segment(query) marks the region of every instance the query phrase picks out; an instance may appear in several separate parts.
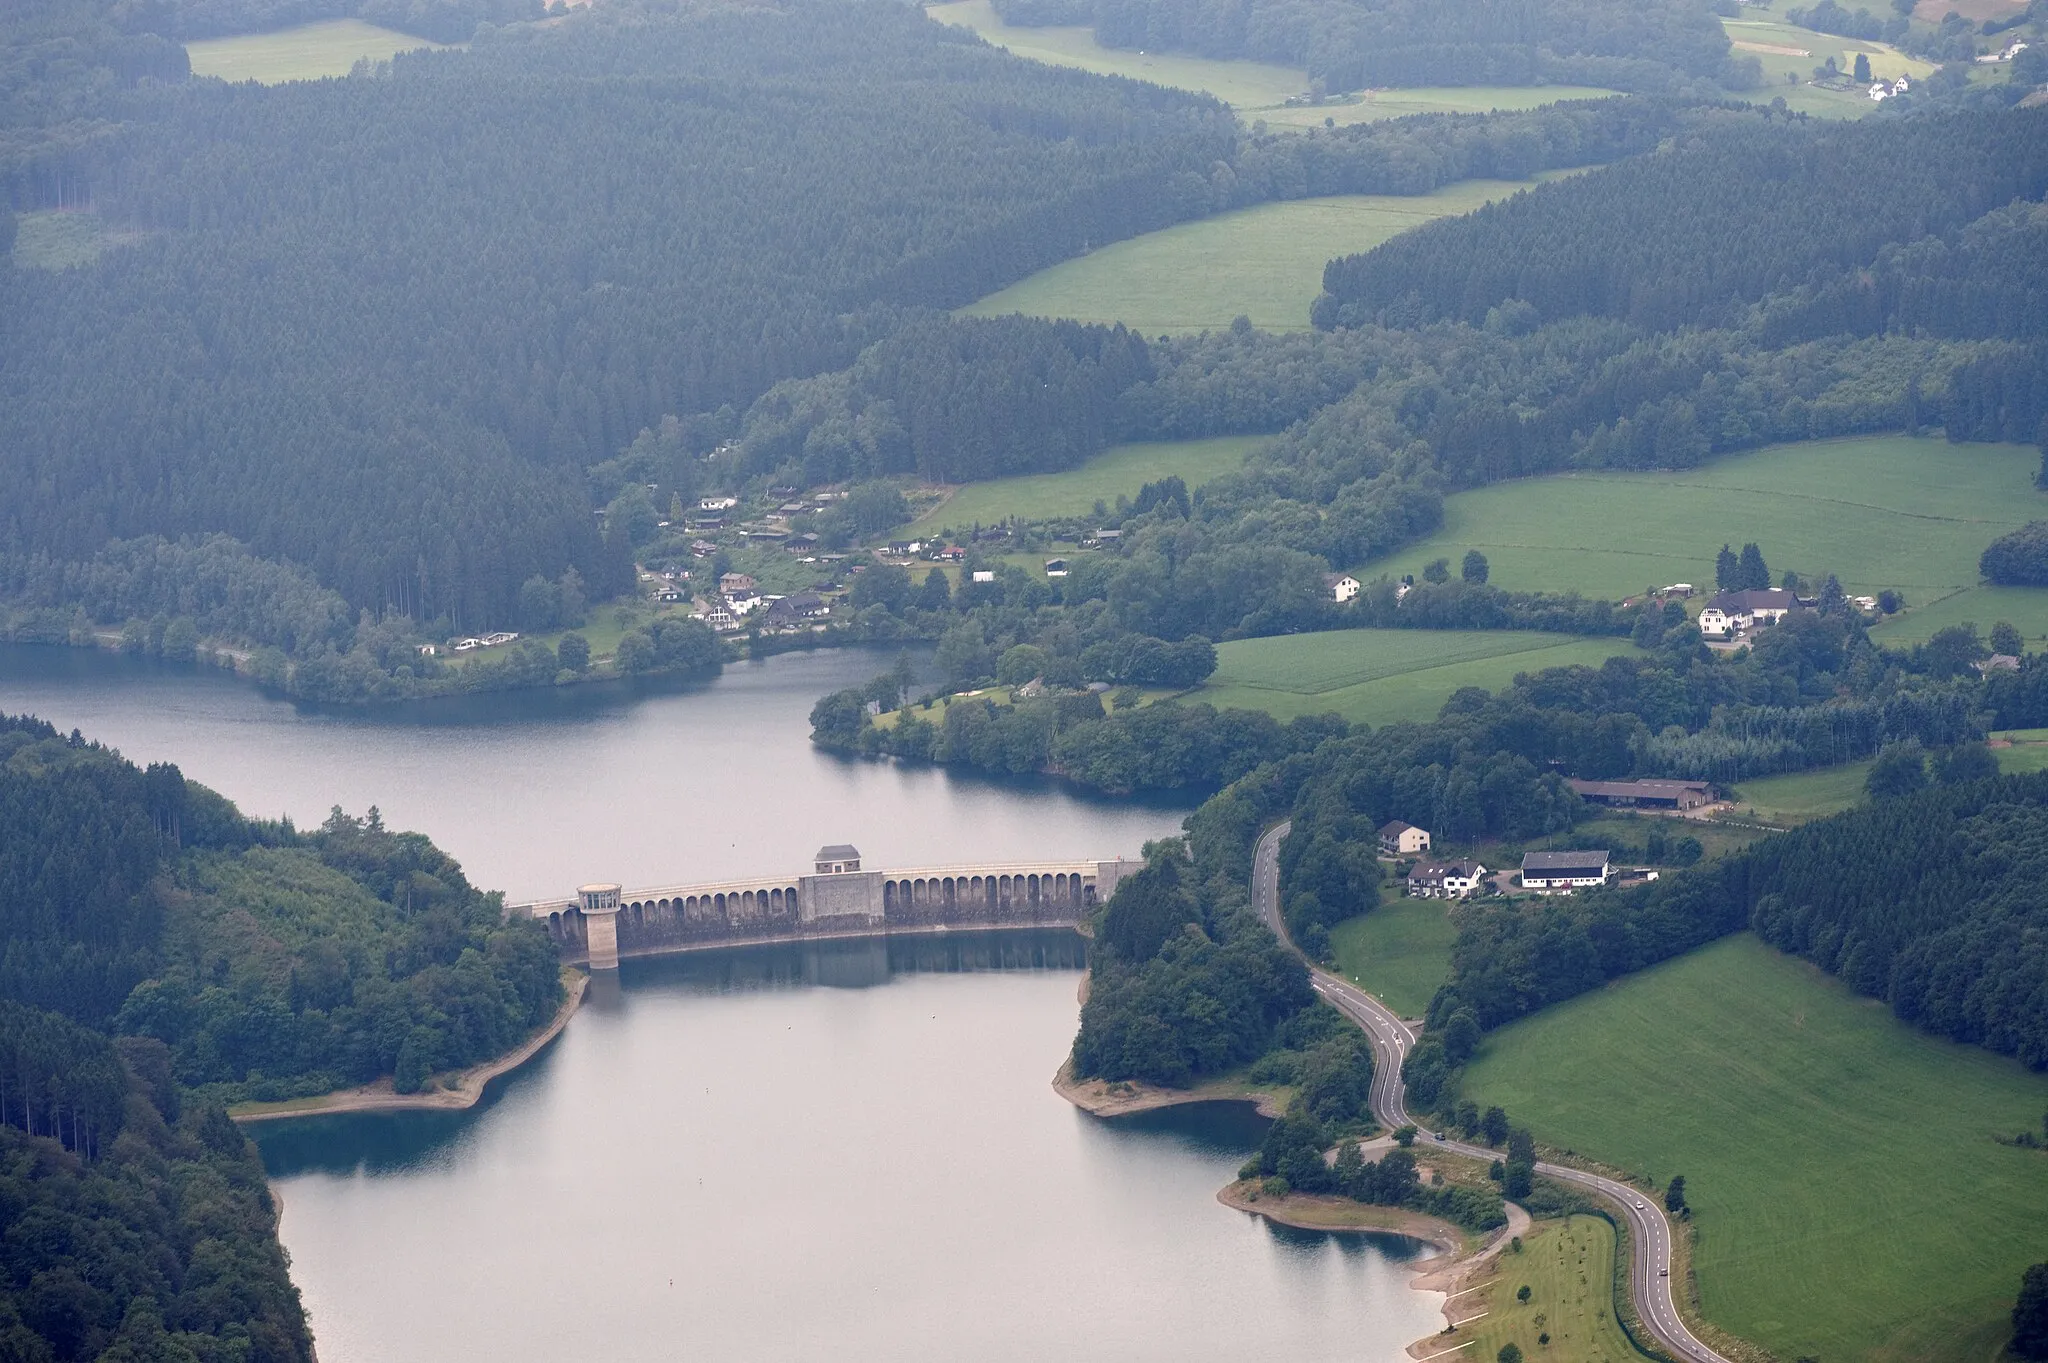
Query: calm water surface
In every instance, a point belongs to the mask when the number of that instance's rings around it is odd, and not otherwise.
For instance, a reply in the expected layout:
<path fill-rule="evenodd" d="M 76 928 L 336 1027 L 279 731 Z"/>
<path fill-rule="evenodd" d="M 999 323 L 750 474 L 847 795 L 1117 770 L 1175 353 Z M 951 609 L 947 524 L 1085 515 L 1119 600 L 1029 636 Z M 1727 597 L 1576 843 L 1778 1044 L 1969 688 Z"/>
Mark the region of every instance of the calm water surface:
<path fill-rule="evenodd" d="M 1265 1125 L 1243 1105 L 1221 1104 L 1107 1124 L 1073 1110 L 1047 1084 L 1074 1033 L 1081 944 L 1072 934 L 958 934 L 938 942 L 816 944 L 627 963 L 618 994 L 584 1007 L 556 1046 L 480 1112 L 457 1117 L 328 1119 L 265 1132 L 261 1142 L 287 1206 L 283 1230 L 316 1327 L 323 1363 L 700 1359 L 893 1363 L 1397 1360 L 1406 1344 L 1441 1327 L 1437 1296 L 1408 1290 L 1419 1249 L 1394 1237 L 1312 1235 L 1273 1229 L 1215 1202 Z"/>
<path fill-rule="evenodd" d="M 1244 1107 L 1220 1104 L 1109 1124 L 1078 1114 L 1048 1087 L 1075 1030 L 1082 944 L 1072 933 L 958 934 L 936 939 L 766 947 L 631 963 L 579 1013 L 551 1049 L 470 1113 L 333 1119 L 264 1128 L 262 1149 L 287 1206 L 283 1230 L 325 1363 L 554 1363 L 582 1359 L 967 1363 L 971 1360 L 1388 1360 L 1441 1324 L 1435 1296 L 1406 1289 L 1419 1247 L 1391 1237 L 1309 1235 L 1272 1229 L 1214 1202 L 1264 1125 Z M 855 841 L 875 865 L 1137 853 L 1142 841 L 1176 830 L 1183 808 L 1084 800 L 1047 783 L 1000 783 L 835 759 L 810 749 L 805 718 L 815 697 L 878 672 L 888 659 L 846 652 L 783 656 L 693 687 L 590 687 L 371 711 L 295 707 L 230 678 L 71 650 L 0 647 L 0 711 L 29 710 L 118 747 L 135 761 L 170 760 L 252 812 L 317 822 L 334 803 L 428 832 L 481 883 L 520 897 L 558 893 L 592 877 L 638 882 L 735 876 L 802 865 L 820 842 Z"/>
<path fill-rule="evenodd" d="M 884 671 L 894 655 L 842 649 L 732 665 L 715 681 L 693 685 L 594 685 L 367 709 L 308 707 L 273 698 L 226 674 L 152 666 L 95 650 L 0 645 L 0 712 L 33 711 L 65 731 L 75 727 L 139 762 L 165 760 L 236 801 L 246 814 L 318 823 L 336 803 L 356 814 L 378 805 L 388 825 L 424 831 L 461 861 L 473 882 L 518 900 L 565 894 L 594 879 L 641 885 L 717 880 L 806 869 L 819 845 L 850 841 L 875 868 L 969 861 L 1136 856 L 1144 841 L 1177 831 L 1185 807 L 1083 799 L 1047 782 L 1011 782 L 832 757 L 811 747 L 807 715 L 816 698 Z"/>

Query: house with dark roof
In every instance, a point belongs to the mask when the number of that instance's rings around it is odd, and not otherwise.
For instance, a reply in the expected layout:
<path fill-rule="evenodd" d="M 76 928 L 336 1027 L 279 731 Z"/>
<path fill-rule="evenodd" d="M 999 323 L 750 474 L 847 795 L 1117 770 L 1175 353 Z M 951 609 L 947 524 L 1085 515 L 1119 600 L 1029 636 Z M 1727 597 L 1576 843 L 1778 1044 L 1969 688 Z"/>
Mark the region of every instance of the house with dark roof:
<path fill-rule="evenodd" d="M 1402 821 L 1395 820 L 1383 825 L 1378 831 L 1378 841 L 1381 854 L 1387 856 L 1406 856 L 1429 850 L 1431 843 L 1430 834 L 1424 830 Z"/>
<path fill-rule="evenodd" d="M 1755 627 L 1779 623 L 1789 614 L 1807 605 L 1792 591 L 1783 589 L 1722 592 L 1710 599 L 1703 608 L 1697 623 L 1703 635 L 1710 638 L 1726 639 Z"/>
<path fill-rule="evenodd" d="M 1486 868 L 1476 862 L 1436 862 L 1424 861 L 1417 864 L 1409 873 L 1406 884 L 1408 896 L 1423 898 L 1464 898 L 1478 892 L 1483 886 Z"/>
<path fill-rule="evenodd" d="M 844 844 L 822 846 L 814 856 L 814 872 L 821 875 L 860 871 L 860 853 L 855 846 Z"/>
<path fill-rule="evenodd" d="M 1652 779 L 1617 781 L 1587 780 L 1572 778 L 1568 783 L 1575 792 L 1590 803 L 1621 807 L 1686 811 L 1712 803 L 1714 796 L 1707 782 Z"/>
<path fill-rule="evenodd" d="M 1609 851 L 1599 850 L 1538 851 L 1526 853 L 1522 864 L 1521 881 L 1523 888 L 1542 893 L 1570 893 L 1575 889 L 1604 885 L 1610 874 Z"/>

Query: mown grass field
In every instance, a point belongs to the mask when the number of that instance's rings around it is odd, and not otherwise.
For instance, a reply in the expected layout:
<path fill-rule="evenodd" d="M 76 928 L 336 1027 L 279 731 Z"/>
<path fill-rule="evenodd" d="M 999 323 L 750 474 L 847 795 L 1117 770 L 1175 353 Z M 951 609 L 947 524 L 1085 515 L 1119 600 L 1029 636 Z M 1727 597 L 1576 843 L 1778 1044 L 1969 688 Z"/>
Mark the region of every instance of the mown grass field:
<path fill-rule="evenodd" d="M 1446 900 L 1398 897 L 1389 899 L 1370 912 L 1342 922 L 1330 933 L 1337 970 L 1404 1017 L 1420 1017 L 1449 972 L 1450 952 L 1457 933 L 1448 916 Z M 1390 884 L 1387 893 L 1398 893 Z"/>
<path fill-rule="evenodd" d="M 1324 267 L 1335 257 L 1372 248 L 1401 233 L 1437 218 L 1465 213 L 1534 184 L 1475 179 L 1416 196 L 1337 196 L 1263 204 L 1182 224 L 1116 243 L 1041 271 L 960 310 L 963 316 L 997 316 L 1014 313 L 1105 323 L 1121 322 L 1147 336 L 1223 329 L 1239 314 L 1268 330 L 1307 330 L 1311 305 L 1321 289 Z"/>
<path fill-rule="evenodd" d="M 1405 116 L 1421 112 L 1482 112 L 1494 109 L 1527 109 L 1562 100 L 1612 95 L 1613 90 L 1567 86 L 1417 88 L 1379 91 L 1344 103 L 1287 107 L 1286 100 L 1306 93 L 1310 83 L 1305 72 L 1289 67 L 1252 61 L 1209 59 L 1181 53 L 1142 52 L 1101 47 L 1088 26 L 1026 27 L 1005 25 L 987 0 L 957 0 L 927 7 L 927 13 L 936 20 L 969 29 L 1018 56 L 1047 63 L 1208 93 L 1236 109 L 1247 121 L 1264 121 L 1275 126 L 1324 126 L 1326 120 L 1339 125 Z"/>
<path fill-rule="evenodd" d="M 1359 629 L 1226 642 L 1218 647 L 1219 669 L 1191 697 L 1218 706 L 1264 710 L 1283 720 L 1306 714 L 1335 713 L 1353 721 L 1373 724 L 1434 719 L 1447 698 L 1464 685 L 1497 690 L 1521 672 L 1568 665 L 1593 665 L 1633 649 L 1626 639 L 1588 639 L 1526 631 L 1400 630 Z"/>
<path fill-rule="evenodd" d="M 1455 568 L 1467 549 L 1478 548 L 1489 558 L 1492 583 L 1513 590 L 1575 591 L 1611 599 L 1682 580 L 1711 591 L 1715 556 L 1723 543 L 1759 542 L 1774 576 L 1789 568 L 1816 577 L 1833 571 L 1853 593 L 1902 590 L 1911 610 L 1877 629 L 1882 641 L 1910 642 L 1955 619 L 2010 619 L 2031 637 L 2048 636 L 2048 591 L 1980 587 L 1976 562 L 1989 541 L 2048 512 L 2048 495 L 2032 485 L 2040 453 L 2021 445 L 1953 444 L 1937 439 L 1880 435 L 1766 447 L 1682 472 L 1593 471 L 1531 478 L 1458 493 L 1447 499 L 1445 526 L 1437 534 L 1361 573 L 1361 578 L 1419 572 L 1432 559 L 1447 556 Z"/>
<path fill-rule="evenodd" d="M 1740 934 L 1491 1034 L 1466 1073 L 1465 1097 L 1504 1107 L 1542 1141 L 1657 1180 L 1684 1173 L 1699 1235 L 1694 1260 L 1707 1319 L 1786 1358 L 1980 1361 L 1997 1355 L 2022 1269 L 2041 1259 L 2048 1212 L 2048 1152 L 2000 1145 L 1993 1137 L 2041 1127 L 2048 1079 L 2009 1060 L 1919 1034 L 1811 967 Z"/>
<path fill-rule="evenodd" d="M 1496 1359 L 1504 1345 L 1515 1343 L 1525 1359 L 1559 1363 L 1638 1363 L 1642 1358 L 1613 1317 L 1614 1227 L 1599 1216 L 1579 1215 L 1537 1223 L 1523 1239 L 1522 1252 L 1506 1251 L 1497 1257 L 1485 1299 L 1486 1314 L 1459 1334 L 1476 1342 L 1458 1355 L 1481 1363 Z M 1518 1288 L 1530 1288 L 1528 1302 L 1518 1300 Z"/>
<path fill-rule="evenodd" d="M 908 533 L 921 536 L 946 527 L 964 530 L 975 524 L 993 524 L 1015 516 L 1030 519 L 1090 515 L 1097 500 L 1113 505 L 1118 495 L 1134 497 L 1144 484 L 1173 474 L 1182 478 L 1191 489 L 1218 475 L 1240 469 L 1248 452 L 1269 437 L 1234 436 L 1185 441 L 1141 442 L 1111 448 L 1077 468 L 1059 473 L 1021 476 L 965 485 L 911 525 Z"/>
<path fill-rule="evenodd" d="M 347 75 L 358 60 L 387 61 L 397 52 L 443 45 L 353 19 L 315 22 L 277 31 L 186 43 L 194 75 L 219 77 L 232 82 L 251 80 L 266 84 Z"/>
<path fill-rule="evenodd" d="M 1765 822 L 1792 825 L 1840 812 L 1864 800 L 1864 785 L 1872 762 L 1863 761 L 1810 771 L 1790 773 L 1744 781 L 1733 790 L 1733 798 L 1741 809 Z"/>

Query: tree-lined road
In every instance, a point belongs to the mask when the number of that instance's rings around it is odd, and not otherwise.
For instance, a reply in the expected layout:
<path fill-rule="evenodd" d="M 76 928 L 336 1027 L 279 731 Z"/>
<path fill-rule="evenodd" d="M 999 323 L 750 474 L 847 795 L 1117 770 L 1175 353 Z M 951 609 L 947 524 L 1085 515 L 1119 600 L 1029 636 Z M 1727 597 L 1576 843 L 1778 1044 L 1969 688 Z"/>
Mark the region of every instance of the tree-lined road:
<path fill-rule="evenodd" d="M 1731 1363 L 1696 1338 L 1679 1317 L 1671 1287 L 1672 1231 L 1663 1211 L 1641 1190 L 1594 1174 L 1548 1163 L 1538 1163 L 1537 1173 L 1589 1190 L 1620 1208 L 1631 1230 L 1631 1298 L 1639 1318 L 1667 1351 L 1682 1363 Z M 1498 1151 L 1437 1137 L 1416 1123 L 1407 1113 L 1400 1067 L 1417 1040 L 1414 1031 L 1383 1005 L 1345 979 L 1308 962 L 1315 990 L 1364 1029 L 1373 1047 L 1375 1061 L 1371 1105 L 1376 1120 L 1389 1131 L 1411 1124 L 1418 1125 L 1418 1142 L 1488 1162 L 1498 1158 Z M 1282 942 L 1292 945 L 1280 913 L 1277 862 L 1279 846 L 1290 826 L 1285 822 L 1265 833 L 1256 846 L 1252 880 L 1253 906 Z"/>

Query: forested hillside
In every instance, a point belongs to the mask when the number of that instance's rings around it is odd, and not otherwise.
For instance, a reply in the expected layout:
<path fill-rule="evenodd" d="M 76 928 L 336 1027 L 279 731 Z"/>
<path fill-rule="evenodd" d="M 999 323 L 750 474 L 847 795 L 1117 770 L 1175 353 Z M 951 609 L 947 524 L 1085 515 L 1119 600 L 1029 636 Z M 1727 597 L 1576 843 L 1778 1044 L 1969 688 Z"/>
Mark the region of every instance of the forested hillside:
<path fill-rule="evenodd" d="M 110 751 L 27 718 L 0 718 L 0 995 L 119 1032 L 165 1042 L 178 1081 L 255 1099 L 297 1096 L 394 1075 L 403 1090 L 418 1089 L 430 1073 L 475 1064 L 514 1048 L 553 1014 L 563 994 L 554 953 L 535 924 L 503 921 L 497 898 L 475 891 L 456 864 L 421 835 L 388 831 L 378 819 L 335 814 L 313 834 L 243 819 L 227 801 L 164 764 L 142 771 Z"/>
<path fill-rule="evenodd" d="M 116 1043 L 51 1013 L 0 1002 L 0 1311 L 0 1354 L 23 1363 L 148 1360 L 164 1363 L 306 1363 L 313 1355 L 304 1315 L 276 1234 L 277 1210 L 255 1151 L 218 1106 L 180 1094 L 160 1044 L 134 1039 Z"/>
<path fill-rule="evenodd" d="M 302 562 L 352 603 L 471 628 L 510 620 L 519 583 L 574 567 L 599 600 L 632 584 L 626 552 L 602 542 L 582 476 L 665 415 L 746 403 L 782 378 L 838 367 L 891 328 L 903 304 L 955 305 L 1085 247 L 1169 222 L 1185 212 L 1174 178 L 1204 174 L 1233 147 L 1229 114 L 1201 98 L 1024 64 L 897 6 L 818 5 L 673 17 L 613 5 L 559 29 L 509 29 L 468 52 L 401 57 L 387 77 L 286 85 L 141 90 L 123 136 L 62 159 L 65 192 L 149 237 L 88 270 L 0 270 L 0 474 L 11 487 L 0 542 L 69 558 L 119 536 L 225 531 L 265 556 Z M 41 202 L 34 176 L 13 186 L 16 203 Z"/>
<path fill-rule="evenodd" d="M 1547 321 L 1583 314 L 1617 317 L 1654 330 L 1737 322 L 1742 304 L 1868 266 L 1889 246 L 1877 278 L 1853 285 L 1874 304 L 1864 315 L 1810 316 L 1804 335 L 1882 331 L 1889 323 L 1963 336 L 2030 335 L 2021 313 L 2040 313 L 2039 270 L 2023 270 L 2009 320 L 1990 301 L 2000 264 L 2026 258 L 2040 231 L 2025 212 L 1982 224 L 1943 250 L 1944 238 L 1998 208 L 2048 192 L 2048 113 L 1925 114 L 1907 121 L 1829 125 L 1738 117 L 1710 120 L 1667 150 L 1422 228 L 1366 253 L 1331 262 L 1315 318 L 1326 328 L 1383 319 L 1408 326 L 1445 317 L 1481 323 L 1490 310 L 1519 301 Z M 1983 302 L 1970 306 L 1957 294 L 1973 277 Z"/>
<path fill-rule="evenodd" d="M 1251 58 L 1304 68 L 1323 90 L 1345 91 L 1367 86 L 1526 84 L 1541 80 L 1660 90 L 1691 77 L 1741 86 L 1755 82 L 1751 67 L 1732 61 L 1729 43 L 1709 4 L 1670 0 L 1650 4 L 1545 2 L 1508 4 L 1493 0 L 1338 0 L 1316 5 L 1257 0 L 1226 4 L 1189 0 L 996 0 L 995 9 L 1009 24 L 1088 24 L 1105 46 L 1146 50 L 1186 50 L 1217 58 Z"/>

